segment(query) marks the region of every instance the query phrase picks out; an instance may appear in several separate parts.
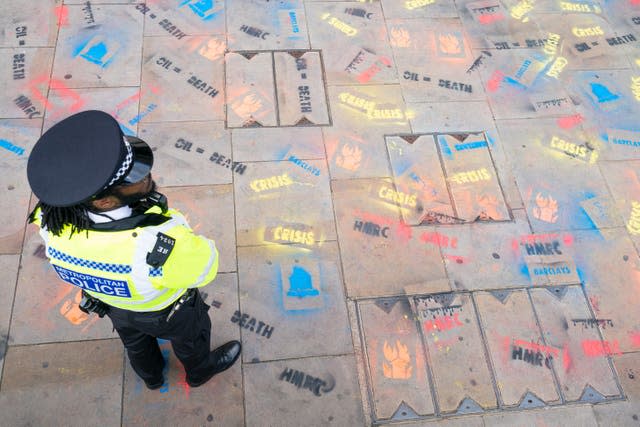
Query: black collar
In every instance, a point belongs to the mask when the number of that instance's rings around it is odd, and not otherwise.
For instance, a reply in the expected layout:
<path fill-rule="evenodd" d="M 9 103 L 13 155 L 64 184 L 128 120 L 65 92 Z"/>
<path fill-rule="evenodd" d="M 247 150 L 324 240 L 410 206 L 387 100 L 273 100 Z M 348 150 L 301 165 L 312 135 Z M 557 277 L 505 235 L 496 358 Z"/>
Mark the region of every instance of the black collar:
<path fill-rule="evenodd" d="M 172 218 L 170 217 L 155 213 L 147 213 L 145 214 L 139 214 L 118 220 L 102 223 L 94 223 L 90 225 L 89 229 L 95 231 L 104 231 L 108 232 L 113 231 L 120 231 L 134 229 L 139 227 L 156 226 L 162 224 Z"/>

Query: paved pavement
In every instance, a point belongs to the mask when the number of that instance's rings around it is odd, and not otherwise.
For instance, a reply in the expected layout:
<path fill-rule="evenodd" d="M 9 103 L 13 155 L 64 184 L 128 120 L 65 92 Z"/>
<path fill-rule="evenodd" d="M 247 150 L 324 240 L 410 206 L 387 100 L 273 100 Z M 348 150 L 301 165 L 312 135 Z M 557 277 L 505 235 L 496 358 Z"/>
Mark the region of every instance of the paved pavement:
<path fill-rule="evenodd" d="M 355 2 L 296 0 L 155 0 L 141 3 L 125 0 L 5 0 L 0 6 L 0 206 L 5 214 L 0 229 L 0 426 L 321 426 L 355 426 L 377 424 L 468 426 L 628 426 L 640 424 L 640 175 L 640 50 L 640 0 L 371 0 Z M 244 347 L 241 362 L 200 388 L 190 389 L 167 341 L 160 344 L 168 364 L 166 385 L 150 392 L 135 375 L 109 322 L 78 311 L 79 290 L 61 282 L 49 266 L 39 236 L 24 220 L 34 202 L 25 175 L 27 156 L 41 132 L 63 117 L 85 109 L 100 109 L 115 115 L 125 132 L 146 139 L 156 152 L 155 178 L 174 206 L 186 213 L 196 232 L 215 239 L 221 255 L 219 278 L 204 289 L 214 327 L 213 345 L 240 338 Z"/>

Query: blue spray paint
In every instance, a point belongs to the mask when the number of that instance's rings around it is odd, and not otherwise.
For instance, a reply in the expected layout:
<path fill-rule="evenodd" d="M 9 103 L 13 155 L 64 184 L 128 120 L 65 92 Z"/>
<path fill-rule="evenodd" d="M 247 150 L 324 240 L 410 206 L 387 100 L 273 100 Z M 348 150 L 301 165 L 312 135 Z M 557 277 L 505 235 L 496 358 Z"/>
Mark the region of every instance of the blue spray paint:
<path fill-rule="evenodd" d="M 214 19 L 225 9 L 221 6 L 215 9 L 215 2 L 212 0 L 183 0 L 178 7 L 182 7 L 187 4 L 193 13 L 194 13 L 204 21 L 208 21 Z"/>
<path fill-rule="evenodd" d="M 310 296 L 315 296 L 319 295 L 319 291 L 313 288 L 312 277 L 303 267 L 294 266 L 291 274 L 289 277 L 289 289 L 286 296 L 304 298 Z"/>
<path fill-rule="evenodd" d="M 451 150 L 444 136 L 439 135 L 441 136 L 438 136 L 438 141 L 442 152 L 447 158 L 452 159 L 453 159 L 453 155 Z"/>
<path fill-rule="evenodd" d="M 605 86 L 599 83 L 589 83 L 591 88 L 591 92 L 596 96 L 598 103 L 601 103 L 613 101 L 619 98 L 619 96 L 613 93 Z"/>
<path fill-rule="evenodd" d="M 0 139 L 0 147 L 1 147 L 20 156 L 24 154 L 24 148 L 19 147 L 6 140 L 2 139 Z"/>

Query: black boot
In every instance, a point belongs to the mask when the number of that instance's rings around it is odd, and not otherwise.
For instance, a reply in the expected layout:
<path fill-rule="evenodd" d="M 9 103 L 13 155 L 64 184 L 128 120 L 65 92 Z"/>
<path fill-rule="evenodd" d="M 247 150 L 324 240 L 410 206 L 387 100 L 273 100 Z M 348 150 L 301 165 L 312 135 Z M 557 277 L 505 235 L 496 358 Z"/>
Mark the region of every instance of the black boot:
<path fill-rule="evenodd" d="M 217 348 L 209 353 L 208 362 L 207 366 L 204 370 L 205 372 L 201 378 L 190 378 L 187 373 L 186 383 L 191 387 L 197 387 L 205 383 L 215 375 L 231 367 L 238 358 L 241 352 L 241 342 L 233 340 Z"/>

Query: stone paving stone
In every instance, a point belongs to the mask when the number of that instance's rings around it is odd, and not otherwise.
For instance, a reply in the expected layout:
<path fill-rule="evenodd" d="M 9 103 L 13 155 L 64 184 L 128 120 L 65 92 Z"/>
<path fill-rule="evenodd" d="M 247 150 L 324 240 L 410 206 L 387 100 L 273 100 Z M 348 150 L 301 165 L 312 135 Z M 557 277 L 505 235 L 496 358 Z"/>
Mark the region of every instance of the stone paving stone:
<path fill-rule="evenodd" d="M 419 225 L 428 218 L 434 218 L 433 222 L 440 222 L 432 213 L 442 214 L 451 217 L 455 217 L 452 202 L 447 183 L 444 176 L 439 153 L 434 135 L 417 135 L 413 136 L 389 136 L 385 138 L 391 166 L 393 173 L 393 179 L 397 193 L 394 194 L 402 196 L 398 199 L 400 206 L 400 210 L 403 220 L 410 225 Z"/>
<path fill-rule="evenodd" d="M 537 410 L 518 412 L 508 412 L 483 416 L 483 420 L 486 426 L 537 426 L 544 426 L 548 425 L 553 426 L 568 425 L 586 427 L 597 427 L 598 425 L 594 416 L 591 406 L 577 406 L 565 408 L 546 408 Z"/>
<path fill-rule="evenodd" d="M 339 426 L 364 424 L 364 417 L 359 401 L 358 383 L 354 375 L 356 368 L 352 355 L 329 357 L 319 357 L 278 361 L 245 365 L 244 370 L 245 385 L 246 425 L 251 427 L 268 425 L 279 426 L 322 425 L 334 425 Z"/>
<path fill-rule="evenodd" d="M 591 352 L 592 357 L 605 357 L 606 355 L 638 350 L 640 343 L 637 338 L 640 333 L 640 317 L 635 309 L 638 303 L 635 288 L 640 278 L 638 271 L 640 260 L 625 230 L 621 229 L 610 229 L 612 230 L 574 232 L 576 265 L 596 318 L 611 319 L 614 326 L 601 329 L 604 342 Z"/>
<path fill-rule="evenodd" d="M 400 18 L 408 18 L 415 19 L 422 18 L 445 17 L 457 17 L 458 15 L 454 4 L 450 2 L 431 0 L 407 0 L 403 1 L 385 0 L 380 0 L 387 19 Z"/>
<path fill-rule="evenodd" d="M 528 270 L 519 244 L 521 239 L 529 235 L 530 231 L 524 212 L 519 210 L 513 211 L 516 222 L 482 223 L 466 225 L 444 226 L 436 228 L 436 238 L 429 233 L 420 237 L 428 242 L 439 241 L 444 258 L 449 279 L 453 289 L 466 290 L 505 288 L 520 286 L 525 286 L 538 277 L 530 277 L 534 274 Z M 546 280 L 542 281 L 536 280 L 537 284 L 547 284 Z M 450 244 L 442 244 L 445 236 Z"/>
<path fill-rule="evenodd" d="M 239 173 L 240 164 L 236 162 L 231 163 L 231 153 L 230 132 L 224 129 L 224 122 L 163 122 L 140 124 L 138 136 L 149 144 L 154 152 L 153 178 L 159 186 L 179 186 L 225 184 L 232 182 L 232 175 L 234 170 Z"/>
<path fill-rule="evenodd" d="M 422 420 L 413 422 L 409 422 L 401 424 L 402 426 L 411 427 L 423 427 L 427 426 L 450 427 L 485 427 L 481 417 L 475 416 L 467 416 L 465 417 L 459 417 L 448 419 Z"/>
<path fill-rule="evenodd" d="M 315 127 L 304 127 L 292 128 L 258 128 L 236 129 L 232 130 L 232 147 L 234 160 L 247 162 L 256 161 L 275 161 L 288 159 L 291 155 L 299 159 L 323 159 L 325 155 L 321 128 Z"/>
<path fill-rule="evenodd" d="M 320 52 L 293 52 L 274 52 L 274 58 L 278 104 L 280 125 L 286 126 L 309 122 L 318 125 L 328 125 L 330 121 L 322 73 L 323 69 Z"/>
<path fill-rule="evenodd" d="M 230 52 L 225 56 L 226 76 L 226 88 L 228 96 L 227 123 L 228 127 L 246 127 L 254 125 L 265 126 L 277 126 L 276 96 L 273 65 L 273 57 L 271 52 L 244 55 L 240 53 Z"/>
<path fill-rule="evenodd" d="M 555 119 L 539 119 L 535 128 L 531 127 L 532 122 L 525 120 L 515 121 L 498 121 L 498 127 L 503 140 L 513 140 L 517 138 L 518 143 L 507 146 L 508 155 L 513 165 L 513 170 L 534 231 L 539 232 L 574 229 L 592 229 L 596 227 L 609 227 L 622 225 L 620 220 L 614 216 L 602 215 L 598 212 L 613 203 L 598 167 L 592 161 L 597 160 L 598 149 L 584 140 L 584 134 L 579 127 L 567 130 L 554 127 Z"/>
<path fill-rule="evenodd" d="M 236 205 L 236 221 L 237 241 L 239 246 L 262 244 L 269 242 L 277 244 L 296 244 L 305 247 L 314 247 L 316 243 L 336 239 L 332 207 L 329 196 L 330 192 L 328 174 L 323 161 L 309 160 L 303 163 L 309 167 L 299 165 L 291 161 L 250 163 L 244 174 L 235 176 L 234 182 Z"/>
<path fill-rule="evenodd" d="M 117 337 L 116 333 L 112 331 L 112 324 L 107 318 L 100 319 L 95 315 L 86 315 L 78 307 L 81 297 L 81 290 L 62 281 L 50 265 L 46 256 L 43 242 L 37 231 L 37 226 L 32 224 L 27 227 L 13 309 L 11 327 L 11 336 L 15 344 L 28 344 L 63 341 L 76 341 L 84 339 L 99 339 Z"/>
<path fill-rule="evenodd" d="M 185 34 L 196 35 L 223 34 L 225 30 L 225 2 L 201 1 L 183 1 L 179 3 L 168 0 L 157 0 L 143 5 L 137 5 L 136 9 L 145 16 L 145 36 L 165 36 L 169 34 L 180 40 Z"/>
<path fill-rule="evenodd" d="M 143 20 L 139 12 L 131 5 L 100 5 L 87 3 L 83 5 L 72 5 L 66 6 L 69 25 L 61 27 L 57 45 L 53 71 L 53 78 L 64 81 L 66 86 L 74 88 L 126 86 L 137 86 L 140 81 L 140 63 L 138 59 L 141 52 Z"/>
<path fill-rule="evenodd" d="M 374 409 L 374 416 L 376 420 L 389 419 L 397 415 L 405 417 L 428 415 L 434 412 L 432 397 L 423 346 L 417 330 L 413 312 L 407 299 L 380 299 L 363 302 L 358 304 L 367 359 L 371 397 Z"/>
<path fill-rule="evenodd" d="M 205 425 L 210 422 L 216 425 L 242 426 L 244 417 L 242 399 L 242 370 L 239 362 L 227 371 L 216 376 L 205 384 L 197 388 L 190 388 L 186 382 L 184 368 L 174 354 L 169 341 L 160 340 L 161 351 L 168 364 L 164 367 L 165 383 L 159 390 L 148 390 L 141 379 L 136 375 L 127 359 L 125 370 L 123 425 Z M 240 336 L 239 327 L 229 324 L 228 320 L 238 308 L 237 274 L 223 274 L 218 275 L 213 283 L 200 289 L 203 299 L 210 305 L 209 314 L 212 324 L 211 349 L 233 339 L 238 340 Z"/>
<path fill-rule="evenodd" d="M 0 254 L 17 254 L 21 251 L 25 222 L 29 212 L 30 188 L 27 181 L 26 172 L 27 159 L 33 146 L 40 135 L 40 128 L 43 120 L 9 120 L 0 120 L 0 169 L 2 173 L 0 180 L 0 186 L 3 190 L 3 195 L 0 199 L 0 209 L 5 213 L 5 217 L 0 226 Z"/>
<path fill-rule="evenodd" d="M 328 88 L 333 122 L 333 127 L 324 127 L 323 131 L 328 163 L 332 179 L 337 179 L 391 176 L 384 142 L 385 135 L 410 133 L 408 121 L 412 114 L 411 110 L 406 109 L 399 86 L 382 85 L 380 86 L 336 86 Z"/>
<path fill-rule="evenodd" d="M 216 49 L 218 39 L 212 38 L 214 47 L 210 50 L 205 46 L 203 38 L 186 36 L 181 40 L 170 37 L 146 37 L 143 44 L 142 73 L 141 112 L 149 111 L 154 104 L 153 113 L 144 117 L 150 121 L 224 120 L 224 63 L 211 58 L 220 59 Z"/>
<path fill-rule="evenodd" d="M 450 290 L 448 285 L 439 247 L 420 241 L 417 233 L 413 233 L 412 228 L 400 222 L 399 207 L 393 203 L 379 198 L 381 187 L 388 188 L 393 184 L 387 180 L 347 180 L 331 181 L 346 289 L 350 297 L 393 295 L 417 292 L 424 293 L 441 292 Z M 379 260 L 389 260 L 390 264 L 383 263 Z M 377 224 L 379 233 L 374 232 Z"/>
<path fill-rule="evenodd" d="M 464 32 L 459 20 L 455 19 L 422 20 L 409 19 L 388 21 L 390 43 L 396 59 L 400 81 L 405 98 L 409 102 L 418 102 L 428 99 L 432 101 L 445 101 L 484 100 L 484 95 L 478 73 L 468 71 L 475 58 L 464 36 Z"/>
<path fill-rule="evenodd" d="M 0 406 L 3 422 L 7 425 L 73 425 L 96 426 L 120 426 L 120 418 L 122 391 L 123 352 L 121 343 L 116 339 L 82 342 L 58 343 L 29 346 L 10 347 L 6 358 L 0 398 Z"/>
<path fill-rule="evenodd" d="M 304 5 L 301 0 L 292 0 L 288 2 L 276 2 L 267 4 L 258 0 L 239 2 L 230 1 L 226 3 L 227 23 L 227 31 L 230 50 L 266 50 L 289 49 L 306 49 L 310 48 L 307 33 L 307 19 Z"/>
<path fill-rule="evenodd" d="M 552 362 L 565 401 L 575 401 L 583 399 L 585 391 L 585 387 L 589 386 L 606 398 L 619 397 L 620 393 L 607 359 L 600 357 L 594 357 L 590 354 L 585 354 L 589 347 L 590 343 L 601 341 L 598 331 L 598 326 L 605 328 L 610 326 L 605 319 L 593 319 L 581 288 L 576 286 L 569 286 L 557 292 L 558 288 L 538 289 L 531 289 L 530 293 L 536 314 L 544 335 L 544 343 L 556 350 L 553 354 L 554 358 Z"/>
<path fill-rule="evenodd" d="M 417 315 L 429 353 L 429 361 L 432 368 L 434 383 L 440 411 L 444 413 L 450 413 L 465 409 L 465 399 L 471 399 L 484 410 L 497 407 L 497 400 L 493 386 L 493 379 L 488 368 L 473 302 L 469 294 L 439 294 L 415 298 Z"/>
<path fill-rule="evenodd" d="M 135 87 L 125 88 L 98 88 L 86 89 L 52 88 L 47 100 L 49 106 L 46 112 L 44 127 L 45 131 L 59 121 L 68 116 L 86 110 L 100 110 L 111 114 L 119 123 L 121 128 L 126 135 L 136 135 L 139 118 L 138 112 L 140 95 L 144 92 Z"/>
<path fill-rule="evenodd" d="M 19 255 L 0 255 L 0 267 L 4 273 L 2 279 L 0 279 L 0 300 L 5 302 L 0 307 L 0 375 L 1 375 L 4 362 L 4 358 L 10 341 L 9 336 L 9 326 L 16 281 L 17 277 L 19 262 Z"/>
<path fill-rule="evenodd" d="M 637 400 L 640 398 L 640 391 L 638 373 L 640 370 L 640 353 L 627 353 L 613 358 L 623 388 L 628 401 L 594 406 L 594 413 L 600 425 L 604 426 L 608 425 L 625 426 L 637 426 L 640 415 L 640 405 Z"/>
<path fill-rule="evenodd" d="M 581 284 L 580 271 L 576 266 L 575 255 L 575 248 L 573 235 L 569 233 L 548 233 L 546 234 L 533 234 L 520 236 L 517 242 L 514 242 L 514 247 L 518 245 L 533 285 L 556 285 Z"/>
<path fill-rule="evenodd" d="M 234 220 L 233 189 L 231 185 L 208 186 L 174 187 L 160 188 L 161 192 L 167 196 L 170 207 L 174 208 L 183 213 L 195 233 L 214 240 L 220 256 L 219 265 L 219 272 L 225 272 L 236 271 Z"/>
<path fill-rule="evenodd" d="M 635 160 L 640 159 L 640 150 L 638 150 L 638 146 L 640 146 L 640 134 L 636 131 L 632 131 L 619 128 L 610 128 L 606 130 L 606 135 L 607 141 L 603 146 L 601 152 L 601 160 Z"/>
<path fill-rule="evenodd" d="M 0 83 L 2 90 L 0 97 L 0 118 L 43 118 L 46 102 L 36 89 L 39 83 L 44 80 L 48 81 L 53 59 L 53 50 L 48 48 L 33 48 L 17 47 L 19 48 L 0 49 L 0 64 L 3 64 L 3 72 L 6 77 Z"/>
<path fill-rule="evenodd" d="M 38 3 L 36 8 L 31 3 L 19 2 L 5 2 L 0 9 L 0 46 L 4 47 L 51 46 L 55 44 L 59 23 L 63 26 L 68 25 L 68 20 L 64 18 L 66 14 L 61 0 L 45 0 Z"/>
<path fill-rule="evenodd" d="M 392 52 L 388 43 L 387 34 L 380 3 L 344 2 L 312 2 L 307 4 L 310 37 L 312 48 L 323 50 L 326 77 L 329 84 L 376 84 L 397 82 L 396 74 Z M 351 14 L 348 9 L 361 9 L 366 11 L 365 17 Z M 344 46 L 344 49 L 334 49 L 335 46 Z"/>
<path fill-rule="evenodd" d="M 549 355 L 555 351 L 542 345 L 543 341 L 526 291 L 512 291 L 502 290 L 495 293 L 481 292 L 474 294 L 486 340 L 502 404 L 507 407 L 533 405 L 537 399 L 547 404 L 560 403 L 560 397 L 557 391 L 550 365 Z M 498 297 L 503 298 L 503 303 Z"/>
<path fill-rule="evenodd" d="M 320 248 L 302 249 L 291 246 L 274 247 L 270 246 L 239 248 L 240 310 L 230 318 L 232 323 L 238 323 L 242 326 L 243 358 L 244 363 L 286 358 L 342 354 L 353 352 L 340 271 L 337 263 L 339 259 L 336 243 L 326 241 Z M 324 334 L 318 331 L 331 331 L 331 340 Z"/>

